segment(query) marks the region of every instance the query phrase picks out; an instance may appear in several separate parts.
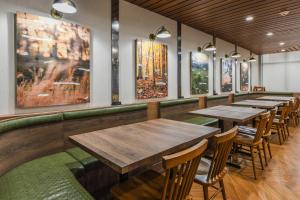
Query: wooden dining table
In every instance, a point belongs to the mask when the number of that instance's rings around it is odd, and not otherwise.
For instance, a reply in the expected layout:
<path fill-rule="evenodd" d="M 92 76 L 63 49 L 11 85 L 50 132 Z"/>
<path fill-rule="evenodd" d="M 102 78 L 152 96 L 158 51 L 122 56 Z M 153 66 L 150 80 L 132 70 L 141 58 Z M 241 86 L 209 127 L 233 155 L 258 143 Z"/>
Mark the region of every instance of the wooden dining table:
<path fill-rule="evenodd" d="M 230 105 L 239 106 L 243 106 L 256 108 L 269 109 L 273 109 L 284 104 L 284 101 L 273 101 L 257 100 L 243 100 L 245 101 L 241 101 L 233 103 Z"/>
<path fill-rule="evenodd" d="M 228 121 L 236 123 L 245 123 L 255 118 L 261 114 L 262 113 L 266 111 L 265 109 L 261 109 L 245 107 L 237 106 L 214 106 L 216 107 L 211 107 L 204 109 L 197 110 L 189 112 L 189 114 L 202 116 L 207 117 L 215 118 L 219 119 L 219 129 L 220 127 L 223 133 L 224 130 L 224 121 Z"/>
<path fill-rule="evenodd" d="M 196 144 L 205 138 L 208 138 L 216 134 L 220 133 L 220 129 L 211 127 L 197 125 L 165 119 L 156 119 L 143 122 L 132 124 L 86 133 L 69 137 L 72 142 L 93 155 L 105 164 L 117 172 L 121 175 L 121 180 L 127 179 L 128 173 L 138 169 L 158 163 L 162 160 L 162 156 L 177 152 Z"/>
<path fill-rule="evenodd" d="M 257 100 L 261 100 L 276 101 L 286 101 L 284 102 L 289 101 L 293 101 L 294 99 L 294 97 L 282 96 L 265 96 L 257 98 Z"/>

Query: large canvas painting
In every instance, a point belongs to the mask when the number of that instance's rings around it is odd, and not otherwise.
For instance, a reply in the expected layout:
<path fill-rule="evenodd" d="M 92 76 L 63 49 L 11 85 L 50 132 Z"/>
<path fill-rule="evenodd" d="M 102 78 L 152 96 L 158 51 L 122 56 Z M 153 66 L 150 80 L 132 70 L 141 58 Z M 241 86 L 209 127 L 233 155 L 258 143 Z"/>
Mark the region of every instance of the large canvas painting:
<path fill-rule="evenodd" d="M 136 98 L 140 99 L 163 98 L 168 96 L 168 50 L 167 45 L 157 42 L 146 40 L 136 40 Z"/>
<path fill-rule="evenodd" d="M 233 60 L 231 59 L 221 59 L 221 92 L 231 92 L 232 90 L 232 74 Z"/>
<path fill-rule="evenodd" d="M 208 88 L 208 75 L 209 59 L 208 55 L 198 52 L 192 52 L 190 53 L 191 73 L 191 93 L 192 95 L 203 94 L 207 94 L 209 89 Z"/>
<path fill-rule="evenodd" d="M 25 13 L 18 12 L 16 15 L 16 103 L 18 108 L 25 108 L 72 104 L 86 103 L 90 101 L 90 30 L 79 25 L 52 19 L 53 18 L 42 17 Z"/>
<path fill-rule="evenodd" d="M 249 66 L 247 62 L 242 62 L 240 65 L 240 90 L 243 91 L 249 91 Z"/>

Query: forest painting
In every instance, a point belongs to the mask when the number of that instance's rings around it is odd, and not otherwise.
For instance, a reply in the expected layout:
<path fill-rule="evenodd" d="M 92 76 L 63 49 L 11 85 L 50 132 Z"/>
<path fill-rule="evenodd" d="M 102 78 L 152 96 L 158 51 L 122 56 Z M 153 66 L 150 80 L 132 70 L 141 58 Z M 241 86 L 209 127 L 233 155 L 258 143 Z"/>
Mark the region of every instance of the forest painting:
<path fill-rule="evenodd" d="M 232 74 L 233 60 L 231 59 L 221 59 L 221 92 L 231 92 L 232 90 Z"/>
<path fill-rule="evenodd" d="M 208 74 L 209 58 L 206 54 L 198 52 L 192 52 L 190 53 L 191 73 L 191 93 L 192 95 L 203 94 L 207 94 L 208 92 Z"/>
<path fill-rule="evenodd" d="M 160 43 L 152 41 L 146 40 L 136 40 L 136 98 L 140 99 L 163 98 L 168 96 L 168 50 L 167 45 Z"/>
<path fill-rule="evenodd" d="M 243 91 L 249 91 L 249 66 L 247 62 L 242 62 L 240 65 L 240 90 Z"/>
<path fill-rule="evenodd" d="M 16 15 L 16 103 L 18 108 L 25 108 L 72 104 L 86 103 L 90 101 L 90 30 L 79 25 L 74 24 L 39 16 L 18 12 Z"/>

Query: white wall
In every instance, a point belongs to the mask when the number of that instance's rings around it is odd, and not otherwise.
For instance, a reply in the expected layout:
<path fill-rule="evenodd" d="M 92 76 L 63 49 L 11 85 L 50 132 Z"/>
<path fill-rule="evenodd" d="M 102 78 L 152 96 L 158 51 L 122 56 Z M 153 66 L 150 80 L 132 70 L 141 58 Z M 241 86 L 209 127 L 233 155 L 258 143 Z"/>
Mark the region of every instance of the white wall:
<path fill-rule="evenodd" d="M 281 91 L 300 92 L 300 77 L 299 79 L 300 71 L 300 50 L 295 52 L 280 53 L 274 54 L 269 54 L 263 55 L 263 84 L 268 91 Z"/>
<path fill-rule="evenodd" d="M 140 101 L 135 99 L 135 50 L 134 41 L 137 39 L 148 39 L 149 34 L 155 32 L 159 27 L 163 25 L 172 33 L 172 38 L 162 40 L 160 41 L 168 45 L 168 97 L 164 99 L 177 99 L 177 38 L 176 40 L 177 26 L 176 21 L 170 19 L 149 11 L 142 8 L 129 3 L 125 1 L 120 1 L 120 39 L 119 43 L 120 49 L 120 101 L 124 104 L 134 103 Z"/>
<path fill-rule="evenodd" d="M 71 15 L 66 15 L 64 20 L 69 20 L 78 24 L 91 28 L 92 34 L 92 40 L 91 81 L 91 103 L 73 106 L 67 106 L 33 109 L 25 109 L 21 110 L 15 109 L 15 84 L 14 41 L 14 14 L 17 11 L 27 12 L 43 16 L 49 16 L 48 14 L 50 10 L 52 1 L 46 0 L 0 0 L 0 61 L 0 114 L 5 114 L 31 112 L 38 112 L 54 110 L 69 109 L 86 107 L 107 106 L 111 104 L 110 95 L 111 91 L 110 86 L 111 75 L 110 68 L 110 1 L 106 0 L 90 0 L 86 1 L 76 0 L 79 9 L 78 13 Z"/>

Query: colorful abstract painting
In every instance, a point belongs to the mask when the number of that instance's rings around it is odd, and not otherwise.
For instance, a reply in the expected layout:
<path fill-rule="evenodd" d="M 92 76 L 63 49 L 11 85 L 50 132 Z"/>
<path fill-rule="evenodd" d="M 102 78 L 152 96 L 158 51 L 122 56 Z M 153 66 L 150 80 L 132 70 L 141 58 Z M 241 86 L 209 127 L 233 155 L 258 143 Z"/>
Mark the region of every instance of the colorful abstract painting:
<path fill-rule="evenodd" d="M 163 98 L 168 96 L 168 50 L 167 45 L 157 42 L 146 40 L 136 40 L 136 98 L 140 99 Z"/>
<path fill-rule="evenodd" d="M 86 103 L 90 101 L 90 30 L 79 25 L 44 17 L 18 12 L 16 15 L 16 103 L 18 108 L 25 108 L 73 104 Z"/>
<path fill-rule="evenodd" d="M 209 59 L 208 55 L 198 52 L 192 52 L 190 53 L 191 73 L 191 93 L 192 95 L 203 94 L 207 94 L 209 89 L 208 86 L 208 75 Z"/>
<path fill-rule="evenodd" d="M 243 91 L 249 91 L 249 66 L 247 62 L 242 62 L 240 65 L 240 90 Z"/>
<path fill-rule="evenodd" d="M 226 59 L 221 59 L 221 92 L 231 92 L 233 88 L 232 87 L 232 75 L 233 61 L 232 59 L 228 59 L 224 58 Z"/>

